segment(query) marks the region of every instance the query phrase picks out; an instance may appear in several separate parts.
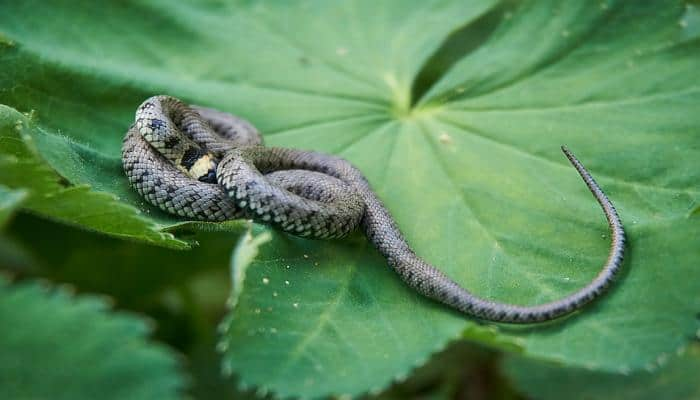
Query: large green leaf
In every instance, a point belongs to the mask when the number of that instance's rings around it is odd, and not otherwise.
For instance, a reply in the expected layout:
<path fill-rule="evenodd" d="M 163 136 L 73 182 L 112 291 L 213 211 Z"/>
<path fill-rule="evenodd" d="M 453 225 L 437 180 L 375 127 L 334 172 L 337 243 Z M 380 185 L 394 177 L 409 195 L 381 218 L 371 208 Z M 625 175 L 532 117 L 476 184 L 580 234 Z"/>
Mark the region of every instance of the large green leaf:
<path fill-rule="evenodd" d="M 148 329 L 144 321 L 126 315 L 106 313 L 106 302 L 98 298 L 86 296 L 74 298 L 63 289 L 47 289 L 35 283 L 9 285 L 5 279 L 0 279 L 0 322 L 4 328 L 0 339 L 0 397 L 4 399 L 125 399 L 180 399 L 184 379 L 177 370 L 175 355 L 159 346 L 148 343 L 143 339 Z"/>
<path fill-rule="evenodd" d="M 636 400 L 652 400 L 656 399 L 677 400 L 692 400 L 700 398 L 700 382 L 698 382 L 698 371 L 700 367 L 700 345 L 696 343 L 686 351 L 663 358 L 664 367 L 655 372 L 641 371 L 626 375 L 593 371 L 582 369 L 573 369 L 563 368 L 559 365 L 554 365 L 521 358 L 511 358 L 506 361 L 506 372 L 520 389 L 533 398 L 545 400 L 550 399 L 556 400 L 564 398 L 575 400 L 615 399 Z"/>
<path fill-rule="evenodd" d="M 248 270 L 226 337 L 232 368 L 248 385 L 261 385 L 285 395 L 319 396 L 331 392 L 352 394 L 383 387 L 393 378 L 399 378 L 457 335 L 566 363 L 611 371 L 640 368 L 681 347 L 699 324 L 693 317 L 700 307 L 698 274 L 700 225 L 697 219 L 700 146 L 700 115 L 695 110 L 700 99 L 700 43 L 683 22 L 684 4 L 673 1 L 624 2 L 536 1 L 509 3 L 432 1 L 262 3 L 241 1 L 229 5 L 220 3 L 122 2 L 117 5 L 22 1 L 3 5 L 0 27 L 8 42 L 0 52 L 0 101 L 22 111 L 35 110 L 41 128 L 30 132 L 42 157 L 73 184 L 89 184 L 147 212 L 141 217 L 163 230 L 183 223 L 149 208 L 129 189 L 119 167 L 119 145 L 137 104 L 151 94 L 166 93 L 245 116 L 260 128 L 269 144 L 320 150 L 343 155 L 361 168 L 396 218 L 415 250 L 479 296 L 529 305 L 553 300 L 582 286 L 594 276 L 608 251 L 607 227 L 598 207 L 556 148 L 565 143 L 584 161 L 617 205 L 629 231 L 630 247 L 624 275 L 610 294 L 574 317 L 541 327 L 488 329 L 415 295 L 400 282 L 360 235 L 343 241 L 311 242 L 275 233 Z M 110 233 L 143 240 L 143 230 Z M 459 44 L 466 31 L 471 40 Z"/>
<path fill-rule="evenodd" d="M 257 232 L 256 237 L 249 233 L 243 236 L 233 253 L 232 262 L 233 291 L 229 303 L 234 309 L 221 326 L 223 336 L 218 348 L 224 352 L 223 370 L 227 373 L 237 372 L 242 378 L 241 387 L 246 389 L 251 385 L 262 386 L 262 392 L 272 389 L 288 396 L 314 397 L 324 393 L 355 395 L 364 391 L 379 392 L 393 378 L 404 380 L 412 368 L 423 363 L 431 353 L 443 348 L 449 339 L 455 339 L 463 325 L 459 318 L 448 317 L 436 311 L 439 307 L 406 290 L 388 269 L 371 268 L 366 272 L 362 267 L 376 263 L 377 256 L 366 241 L 357 236 L 343 242 L 332 242 L 320 248 L 313 242 L 275 233 L 270 241 L 269 232 Z M 496 342 L 494 330 L 475 326 L 473 334 L 488 342 Z M 342 267 L 328 267 L 327 260 L 344 259 Z M 252 254 L 257 256 L 251 266 Z M 338 377 L 329 380 L 325 376 Z"/>

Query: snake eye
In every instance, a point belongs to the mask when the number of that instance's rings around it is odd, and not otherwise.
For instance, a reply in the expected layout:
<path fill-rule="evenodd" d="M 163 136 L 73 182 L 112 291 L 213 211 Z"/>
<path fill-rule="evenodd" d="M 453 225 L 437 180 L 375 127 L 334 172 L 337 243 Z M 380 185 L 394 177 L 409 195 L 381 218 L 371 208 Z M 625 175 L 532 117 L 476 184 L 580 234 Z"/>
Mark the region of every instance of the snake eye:
<path fill-rule="evenodd" d="M 206 173 L 208 174 L 204 175 L 203 175 L 198 179 L 200 182 L 213 184 L 217 183 L 216 172 L 215 170 L 211 169 Z"/>

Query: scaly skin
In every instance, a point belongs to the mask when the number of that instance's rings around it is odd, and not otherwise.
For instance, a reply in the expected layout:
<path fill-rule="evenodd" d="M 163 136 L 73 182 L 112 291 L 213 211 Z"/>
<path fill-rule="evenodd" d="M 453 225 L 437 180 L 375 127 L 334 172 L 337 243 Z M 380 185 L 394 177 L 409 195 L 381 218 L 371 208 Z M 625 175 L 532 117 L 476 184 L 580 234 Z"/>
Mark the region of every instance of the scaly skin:
<path fill-rule="evenodd" d="M 522 306 L 496 302 L 478 298 L 415 254 L 402 235 L 392 217 L 360 171 L 345 160 L 320 153 L 290 149 L 263 147 L 260 136 L 252 125 L 236 117 L 215 110 L 189 106 L 172 97 L 156 96 L 145 101 L 136 112 L 136 124 L 127 132 L 122 153 L 124 169 L 133 187 L 149 202 L 167 212 L 194 219 L 218 221 L 236 218 L 250 218 L 299 236 L 321 239 L 344 237 L 360 225 L 370 241 L 405 282 L 419 293 L 480 319 L 512 323 L 530 323 L 551 320 L 573 312 L 601 295 L 610 285 L 618 274 L 623 260 L 625 237 L 624 229 L 615 208 L 588 172 L 569 150 L 562 147 L 563 152 L 578 172 L 602 208 L 609 223 L 612 240 L 609 256 L 602 270 L 587 286 L 559 300 L 536 306 Z"/>

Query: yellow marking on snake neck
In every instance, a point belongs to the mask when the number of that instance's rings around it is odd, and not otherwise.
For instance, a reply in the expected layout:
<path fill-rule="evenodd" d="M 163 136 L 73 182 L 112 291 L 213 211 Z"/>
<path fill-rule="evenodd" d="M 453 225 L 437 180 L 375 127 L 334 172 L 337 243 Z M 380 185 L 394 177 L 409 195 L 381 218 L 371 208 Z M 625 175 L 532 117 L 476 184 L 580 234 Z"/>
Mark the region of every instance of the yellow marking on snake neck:
<path fill-rule="evenodd" d="M 191 177 L 197 178 L 208 175 L 209 170 L 215 167 L 214 161 L 211 155 L 207 154 L 198 159 L 194 164 L 188 171 Z"/>

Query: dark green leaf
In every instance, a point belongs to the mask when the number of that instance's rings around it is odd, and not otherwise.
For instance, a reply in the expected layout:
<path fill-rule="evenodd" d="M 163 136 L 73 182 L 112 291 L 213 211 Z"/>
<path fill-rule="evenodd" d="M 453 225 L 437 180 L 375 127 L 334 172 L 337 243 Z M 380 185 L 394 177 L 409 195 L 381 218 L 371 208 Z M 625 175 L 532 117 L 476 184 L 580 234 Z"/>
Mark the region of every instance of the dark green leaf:
<path fill-rule="evenodd" d="M 668 400 L 694 400 L 700 398 L 700 382 L 698 382 L 698 371 L 700 367 L 700 345 L 696 344 L 677 354 L 661 356 L 660 361 L 665 366 L 656 372 L 641 371 L 624 375 L 569 368 L 523 358 L 510 358 L 506 364 L 506 370 L 508 374 L 522 391 L 533 398 L 544 400 L 553 399 L 591 400 L 602 399 L 649 400 L 663 399 Z"/>
<path fill-rule="evenodd" d="M 73 297 L 63 289 L 49 289 L 34 283 L 9 284 L 0 278 L 0 322 L 4 328 L 0 340 L 0 398 L 7 399 L 155 399 L 179 399 L 184 379 L 177 370 L 175 356 L 164 348 L 147 342 L 144 338 L 148 330 L 144 321 L 128 315 L 109 313 L 103 300 L 89 296 Z"/>
<path fill-rule="evenodd" d="M 4 226 L 10 218 L 15 210 L 27 196 L 26 191 L 20 190 L 12 190 L 0 184 L 0 229 Z"/>

